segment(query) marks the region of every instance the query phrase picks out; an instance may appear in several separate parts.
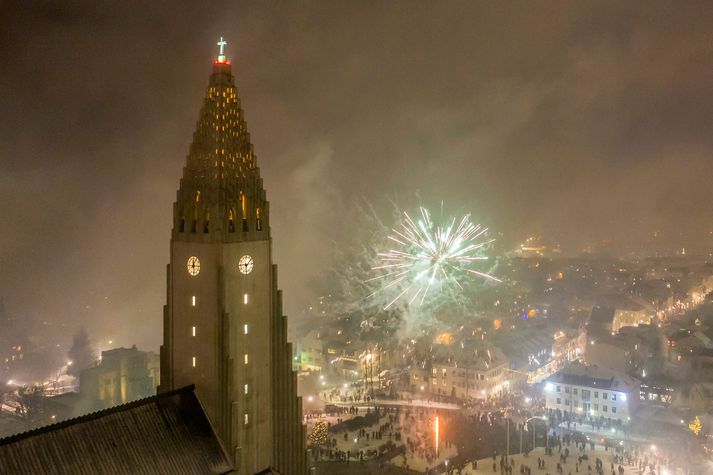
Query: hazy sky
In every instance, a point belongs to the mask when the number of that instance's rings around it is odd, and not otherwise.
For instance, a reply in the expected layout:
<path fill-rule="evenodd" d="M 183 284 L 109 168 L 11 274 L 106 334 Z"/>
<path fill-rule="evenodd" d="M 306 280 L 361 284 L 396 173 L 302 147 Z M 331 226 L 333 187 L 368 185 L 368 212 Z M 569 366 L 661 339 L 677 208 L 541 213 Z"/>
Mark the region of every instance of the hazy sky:
<path fill-rule="evenodd" d="M 535 232 L 574 248 L 606 238 L 626 249 L 649 240 L 656 229 L 668 244 L 710 246 L 713 227 L 713 9 L 710 2 L 485 2 L 359 1 L 243 2 L 25 1 L 0 4 L 0 291 L 13 315 L 38 321 L 63 319 L 86 325 L 95 338 L 157 349 L 160 342 L 173 201 L 220 36 L 225 37 L 271 206 L 274 245 L 287 312 L 295 315 L 313 294 L 309 284 L 329 262 L 329 243 L 350 230 L 343 217 L 356 197 L 366 196 L 378 203 L 397 195 L 404 206 L 416 206 L 415 191 L 432 204 L 444 199 L 453 209 L 471 211 L 481 222 L 502 233 L 502 244 L 512 244 Z"/>

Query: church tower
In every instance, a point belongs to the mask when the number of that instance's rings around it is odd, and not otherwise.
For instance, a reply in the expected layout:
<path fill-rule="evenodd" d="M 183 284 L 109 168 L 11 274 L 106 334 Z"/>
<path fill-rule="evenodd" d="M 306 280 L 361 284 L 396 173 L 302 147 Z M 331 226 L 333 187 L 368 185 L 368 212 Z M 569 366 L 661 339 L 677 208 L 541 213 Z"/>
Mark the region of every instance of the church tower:
<path fill-rule="evenodd" d="M 277 290 L 277 268 L 272 262 L 269 207 L 229 62 L 224 53 L 225 42 L 221 37 L 219 57 L 213 63 L 208 86 L 173 208 L 173 225 L 170 247 L 170 263 L 167 270 L 167 304 L 164 309 L 164 343 L 161 348 L 161 393 L 195 383 L 197 395 L 239 473 L 250 474 L 271 467 L 286 475 L 308 473 L 309 459 L 305 447 L 305 429 L 301 422 L 301 399 L 297 397 L 297 380 L 291 368 L 292 350 L 287 341 L 287 318 L 282 315 L 281 291 Z"/>

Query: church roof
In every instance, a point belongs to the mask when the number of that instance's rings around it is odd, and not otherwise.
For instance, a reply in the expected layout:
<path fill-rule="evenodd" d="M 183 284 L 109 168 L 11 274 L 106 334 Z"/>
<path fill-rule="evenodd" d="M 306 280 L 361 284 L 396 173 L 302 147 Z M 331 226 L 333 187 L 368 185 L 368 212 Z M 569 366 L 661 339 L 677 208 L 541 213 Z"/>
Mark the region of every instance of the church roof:
<path fill-rule="evenodd" d="M 216 474 L 231 473 L 233 468 L 194 392 L 194 385 L 183 388 L 5 438 L 0 440 L 0 473 L 27 474 L 64 474 L 68 473 L 89 474 L 149 474 L 160 473 L 183 474 Z"/>

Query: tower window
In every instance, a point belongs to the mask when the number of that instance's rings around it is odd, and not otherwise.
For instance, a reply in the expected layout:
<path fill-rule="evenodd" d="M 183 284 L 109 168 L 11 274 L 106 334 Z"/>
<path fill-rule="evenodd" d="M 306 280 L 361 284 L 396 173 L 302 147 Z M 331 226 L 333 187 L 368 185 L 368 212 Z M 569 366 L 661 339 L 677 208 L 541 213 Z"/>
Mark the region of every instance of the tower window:
<path fill-rule="evenodd" d="M 248 333 L 248 324 L 244 324 L 244 334 L 247 335 Z"/>
<path fill-rule="evenodd" d="M 209 233 L 209 222 L 207 219 L 204 223 L 204 228 L 203 232 L 206 234 Z"/>
<path fill-rule="evenodd" d="M 191 228 L 191 232 L 194 233 L 196 232 L 197 228 L 197 221 L 195 218 L 192 222 Z"/>
<path fill-rule="evenodd" d="M 247 219 L 243 218 L 242 221 L 242 230 L 243 232 L 247 232 L 249 230 L 248 225 Z"/>
<path fill-rule="evenodd" d="M 197 299 L 195 295 L 191 297 L 191 304 L 192 306 L 196 306 Z"/>
<path fill-rule="evenodd" d="M 248 353 L 244 354 L 244 364 L 247 365 L 248 363 L 248 354 L 246 354 Z M 194 359 L 195 361 L 195 358 Z"/>
<path fill-rule="evenodd" d="M 244 425 L 248 425 L 249 421 L 249 416 L 246 412 L 244 415 Z"/>
<path fill-rule="evenodd" d="M 248 390 L 249 390 L 248 384 L 244 384 L 244 394 L 246 395 L 248 394 Z"/>
<path fill-rule="evenodd" d="M 244 295 L 244 304 L 248 304 L 248 295 L 246 292 Z"/>
<path fill-rule="evenodd" d="M 196 335 L 196 327 L 194 326 L 192 326 L 192 336 L 195 337 Z"/>
<path fill-rule="evenodd" d="M 196 358 L 194 355 L 192 358 L 192 367 L 196 367 Z"/>
<path fill-rule="evenodd" d="M 181 218 L 179 222 L 179 232 L 183 233 L 185 230 L 185 218 Z"/>

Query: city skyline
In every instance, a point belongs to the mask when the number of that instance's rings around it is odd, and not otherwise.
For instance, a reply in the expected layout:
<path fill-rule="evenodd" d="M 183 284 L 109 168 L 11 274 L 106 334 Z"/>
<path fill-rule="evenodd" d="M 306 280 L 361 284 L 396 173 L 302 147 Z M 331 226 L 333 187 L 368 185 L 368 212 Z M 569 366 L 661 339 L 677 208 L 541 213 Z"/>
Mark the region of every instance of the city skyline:
<path fill-rule="evenodd" d="M 492 475 L 561 473 L 701 475 L 713 472 L 713 203 L 710 192 L 713 112 L 713 10 L 704 2 L 576 3 L 394 2 L 219 2 L 215 4 L 98 4 L 82 1 L 58 5 L 44 2 L 6 7 L 0 18 L 0 199 L 0 472 L 31 474 L 56 470 L 104 473 L 212 473 Z"/>
<path fill-rule="evenodd" d="M 211 55 L 216 38 L 226 37 L 250 116 L 249 120 L 277 206 L 272 212 L 276 236 L 292 236 L 274 250 L 282 265 L 287 313 L 296 316 L 319 295 L 316 282 L 331 263 L 330 242 L 343 239 L 339 217 L 351 212 L 353 200 L 365 197 L 381 208 L 395 195 L 405 209 L 433 203 L 443 201 L 503 234 L 497 240 L 506 250 L 534 233 L 574 251 L 609 240 L 616 253 L 635 249 L 658 232 L 664 249 L 703 252 L 711 247 L 705 238 L 713 207 L 705 188 L 711 144 L 707 126 L 713 113 L 706 98 L 711 85 L 710 14 L 694 3 L 679 9 L 653 2 L 644 10 L 632 5 L 552 4 L 525 11 L 515 6 L 454 5 L 449 8 L 407 8 L 406 3 L 381 4 L 368 14 L 355 14 L 355 5 L 329 6 L 317 3 L 306 6 L 246 3 L 238 9 L 230 5 L 171 12 L 156 6 L 100 8 L 81 4 L 59 10 L 49 6 L 9 7 L 2 21 L 8 39 L 1 46 L 4 115 L 13 118 L 2 133 L 3 222 L 11 223 L 1 237 L 3 269 L 0 285 L 9 313 L 34 321 L 60 319 L 73 328 L 86 325 L 98 339 L 124 341 L 137 333 L 139 346 L 158 347 L 167 215 L 188 142 L 196 94 L 205 86 L 203 59 Z"/>

